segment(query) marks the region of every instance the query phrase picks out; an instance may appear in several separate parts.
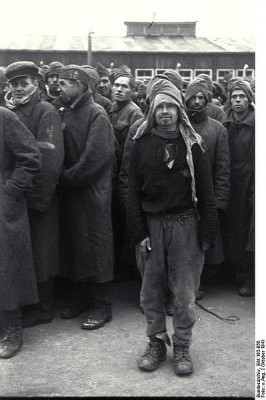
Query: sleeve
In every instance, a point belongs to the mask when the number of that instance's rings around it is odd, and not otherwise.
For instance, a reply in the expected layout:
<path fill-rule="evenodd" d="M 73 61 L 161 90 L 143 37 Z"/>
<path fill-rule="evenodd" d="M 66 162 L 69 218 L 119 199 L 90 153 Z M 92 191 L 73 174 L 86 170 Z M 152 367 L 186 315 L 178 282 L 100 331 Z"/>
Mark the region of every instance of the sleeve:
<path fill-rule="evenodd" d="M 211 170 L 210 162 L 207 154 L 202 152 L 198 145 L 194 145 L 192 149 L 193 158 L 195 175 L 195 179 L 196 193 L 198 201 L 197 205 L 200 219 L 199 222 L 199 237 L 200 241 L 204 241 L 212 244 L 217 232 L 218 220 L 217 208 L 215 202 Z"/>
<path fill-rule="evenodd" d="M 215 199 L 217 208 L 224 210 L 226 209 L 229 201 L 230 187 L 230 155 L 228 141 L 228 135 L 226 130 L 223 126 L 219 126 L 219 135 L 216 144 L 214 159 L 214 168 L 213 175 L 214 191 Z"/>
<path fill-rule="evenodd" d="M 127 136 L 124 148 L 122 160 L 119 173 L 118 180 L 118 186 L 119 200 L 124 210 L 126 207 L 128 192 L 128 185 L 129 171 L 132 153 L 133 152 L 135 141 L 134 143 L 133 137 L 136 132 L 136 130 L 135 123 L 130 129 Z"/>
<path fill-rule="evenodd" d="M 12 111 L 5 110 L 5 143 L 8 150 L 15 158 L 15 167 L 12 174 L 6 181 L 4 186 L 4 190 L 14 197 L 20 197 L 24 191 L 30 189 L 32 186 L 32 182 L 34 177 L 40 170 L 42 162 L 41 154 L 39 150 L 37 142 L 33 135 Z"/>
<path fill-rule="evenodd" d="M 51 106 L 53 108 L 47 108 L 42 114 L 39 120 L 36 137 L 40 151 L 42 155 L 42 168 L 39 174 L 34 178 L 33 189 L 27 196 L 27 203 L 28 207 L 36 209 L 42 212 L 46 209 L 55 191 L 58 181 L 63 169 L 64 151 L 63 135 L 60 118 L 55 108 Z"/>
<path fill-rule="evenodd" d="M 95 182 L 109 163 L 111 168 L 112 161 L 114 156 L 115 146 L 113 138 L 111 125 L 108 119 L 108 117 L 102 114 L 97 114 L 90 126 L 88 127 L 87 140 L 85 148 L 77 163 L 70 168 L 64 170 L 61 179 L 61 186 L 66 189 L 79 188 L 90 185 Z"/>
<path fill-rule="evenodd" d="M 143 177 L 140 170 L 139 166 L 138 147 L 138 143 L 136 143 L 133 149 L 132 157 L 130 165 L 128 185 L 127 210 L 127 224 L 130 238 L 133 243 L 136 244 L 140 243 L 143 239 L 149 236 L 148 227 L 147 227 L 145 214 L 142 208 L 142 196 L 141 189 L 143 185 Z"/>

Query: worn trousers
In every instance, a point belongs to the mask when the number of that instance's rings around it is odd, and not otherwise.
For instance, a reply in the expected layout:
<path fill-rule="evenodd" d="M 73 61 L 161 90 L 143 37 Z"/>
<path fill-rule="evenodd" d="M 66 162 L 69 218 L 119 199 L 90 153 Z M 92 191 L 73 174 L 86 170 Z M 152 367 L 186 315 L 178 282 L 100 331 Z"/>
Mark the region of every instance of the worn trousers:
<path fill-rule="evenodd" d="M 173 293 L 174 311 L 172 319 L 174 332 L 172 339 L 177 345 L 189 345 L 192 337 L 192 329 L 195 323 L 195 297 L 199 286 L 201 274 L 204 262 L 204 254 L 199 243 L 197 221 L 195 211 L 191 210 L 185 213 L 173 216 L 155 217 L 148 217 L 147 220 L 151 242 L 151 246 L 152 250 L 143 255 L 140 251 L 138 244 L 136 251 L 136 256 L 142 279 L 142 286 L 140 296 L 140 304 L 144 311 L 147 322 L 147 336 L 157 335 L 166 332 L 166 324 L 165 299 L 168 288 Z"/>

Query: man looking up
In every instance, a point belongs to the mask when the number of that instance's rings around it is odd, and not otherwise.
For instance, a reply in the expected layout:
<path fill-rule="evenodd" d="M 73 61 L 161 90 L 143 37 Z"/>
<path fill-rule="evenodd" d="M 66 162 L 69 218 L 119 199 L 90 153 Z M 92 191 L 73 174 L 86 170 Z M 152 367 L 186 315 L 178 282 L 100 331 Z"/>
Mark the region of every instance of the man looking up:
<path fill-rule="evenodd" d="M 99 93 L 100 94 L 105 97 L 112 101 L 111 97 L 111 93 L 112 85 L 110 78 L 111 76 L 111 72 L 99 62 L 97 62 L 96 65 L 96 69 L 100 77 L 100 81 L 98 84 L 97 89 Z"/>

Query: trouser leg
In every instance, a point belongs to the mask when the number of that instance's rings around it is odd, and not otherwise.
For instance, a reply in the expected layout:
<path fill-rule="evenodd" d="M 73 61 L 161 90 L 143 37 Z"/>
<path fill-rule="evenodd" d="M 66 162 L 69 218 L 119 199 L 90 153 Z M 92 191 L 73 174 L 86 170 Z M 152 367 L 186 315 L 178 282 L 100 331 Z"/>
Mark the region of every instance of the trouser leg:
<path fill-rule="evenodd" d="M 165 299 L 166 289 L 166 276 L 165 255 L 163 231 L 163 224 L 160 220 L 150 219 L 149 224 L 152 251 L 147 254 L 145 264 L 142 273 L 142 286 L 140 296 L 140 303 L 142 308 L 143 308 L 147 323 L 147 336 L 151 336 L 166 332 Z"/>
<path fill-rule="evenodd" d="M 173 323 L 174 333 L 172 337 L 174 343 L 178 345 L 189 345 L 192 337 L 192 330 L 195 323 L 195 298 L 197 290 L 199 286 L 201 273 L 204 261 L 204 254 L 200 246 L 197 233 L 197 223 L 195 215 L 190 217 L 179 220 L 181 221 L 176 220 L 169 224 L 167 233 L 169 245 L 168 248 L 168 280 L 171 292 L 173 293 L 173 301 L 174 305 L 173 312 Z"/>

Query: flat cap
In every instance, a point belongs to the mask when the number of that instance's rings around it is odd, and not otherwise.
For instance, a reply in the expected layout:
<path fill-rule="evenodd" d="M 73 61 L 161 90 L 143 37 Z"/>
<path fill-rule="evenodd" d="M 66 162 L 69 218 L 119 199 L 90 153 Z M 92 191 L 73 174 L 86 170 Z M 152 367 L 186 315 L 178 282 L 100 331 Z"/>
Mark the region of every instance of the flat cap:
<path fill-rule="evenodd" d="M 36 64 L 30 61 L 19 61 L 11 64 L 7 66 L 5 73 L 6 77 L 10 81 L 16 78 L 23 77 L 28 76 L 26 75 L 32 74 L 37 76 L 38 72 L 38 68 Z"/>
<path fill-rule="evenodd" d="M 85 70 L 85 69 L 78 65 L 72 64 L 71 64 L 62 68 L 60 72 L 59 76 L 61 79 L 74 80 L 79 81 L 84 84 L 88 86 L 89 86 L 90 81 L 90 77 L 86 71 Z"/>

